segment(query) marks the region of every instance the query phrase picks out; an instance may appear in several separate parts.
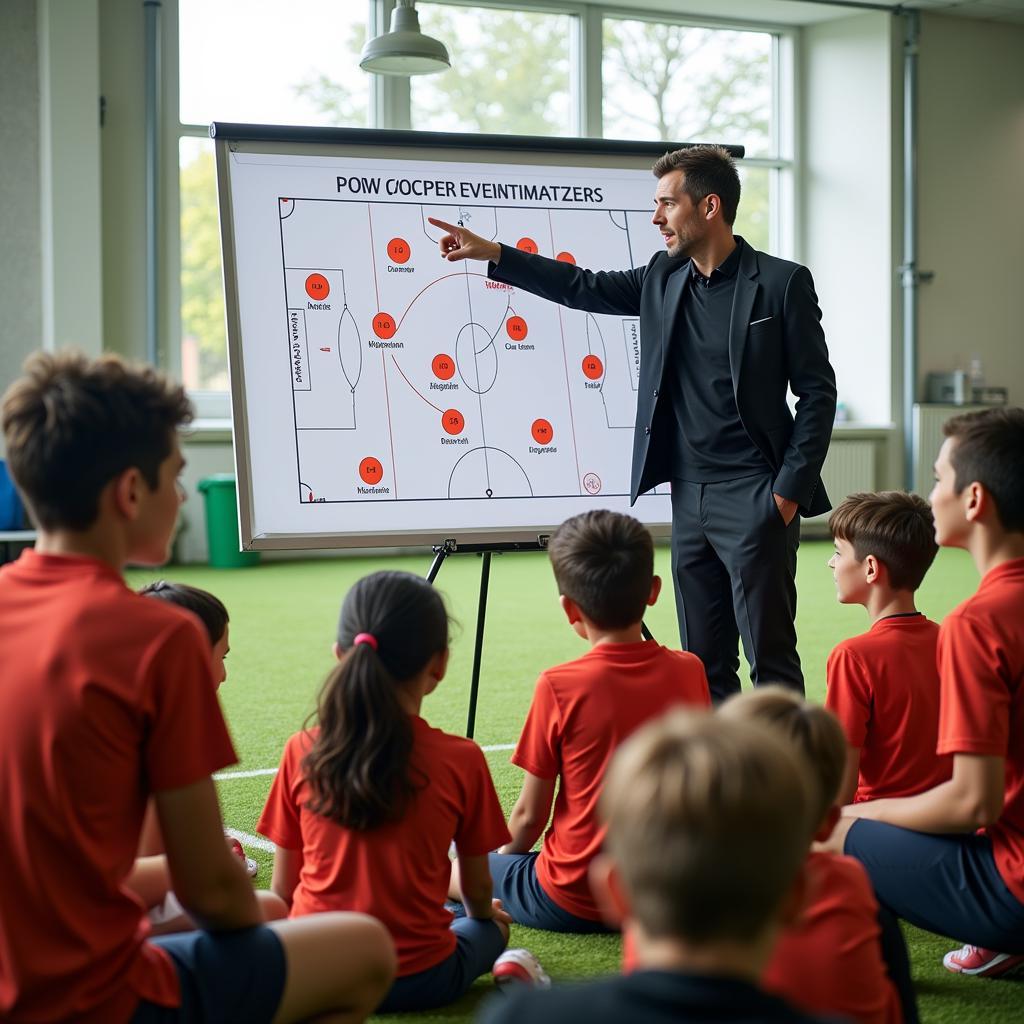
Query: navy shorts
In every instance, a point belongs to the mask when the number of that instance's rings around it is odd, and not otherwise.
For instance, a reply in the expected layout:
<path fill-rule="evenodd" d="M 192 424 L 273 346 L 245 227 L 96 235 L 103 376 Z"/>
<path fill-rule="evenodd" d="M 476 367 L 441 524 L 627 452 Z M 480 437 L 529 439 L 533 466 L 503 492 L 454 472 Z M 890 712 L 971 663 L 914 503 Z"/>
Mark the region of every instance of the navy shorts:
<path fill-rule="evenodd" d="M 604 933 L 613 931 L 602 922 L 580 917 L 562 908 L 550 898 L 538 882 L 535 864 L 538 853 L 514 854 L 490 853 L 489 864 L 492 880 L 494 897 L 502 901 L 504 908 L 516 923 L 543 930 L 574 933 Z"/>
<path fill-rule="evenodd" d="M 451 928 L 456 937 L 456 950 L 440 963 L 423 971 L 397 978 L 376 1012 L 383 1013 L 424 1010 L 446 1005 L 460 998 L 478 977 L 491 971 L 495 960 L 505 949 L 507 942 L 505 935 L 493 920 L 482 920 L 463 917 L 452 922 Z"/>
<path fill-rule="evenodd" d="M 286 978 L 285 954 L 278 936 L 269 927 L 258 926 L 234 931 L 217 933 L 200 931 L 167 935 L 150 940 L 170 955 L 178 975 L 181 991 L 181 1006 L 172 1008 L 164 1007 L 145 1001 L 140 1003 L 132 1019 L 132 1024 L 184 1024 L 188 1022 L 231 1024 L 270 1024 L 279 1006 Z"/>
<path fill-rule="evenodd" d="M 844 842 L 844 852 L 858 859 L 867 870 L 880 903 L 901 918 L 921 928 L 963 942 L 1006 953 L 1024 953 L 1024 906 L 1008 889 L 995 864 L 990 838 L 976 834 L 935 835 L 917 832 L 873 820 L 859 819 L 851 827 Z"/>

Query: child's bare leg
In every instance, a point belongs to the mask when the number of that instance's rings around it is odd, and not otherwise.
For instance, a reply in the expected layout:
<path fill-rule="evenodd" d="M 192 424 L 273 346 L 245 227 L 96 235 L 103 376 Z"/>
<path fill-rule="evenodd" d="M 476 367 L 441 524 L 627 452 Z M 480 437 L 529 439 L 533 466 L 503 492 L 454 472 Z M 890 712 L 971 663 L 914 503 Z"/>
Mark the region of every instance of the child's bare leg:
<path fill-rule="evenodd" d="M 265 922 L 288 918 L 289 907 L 281 897 L 268 890 L 256 890 L 255 894 Z"/>
<path fill-rule="evenodd" d="M 368 915 L 332 912 L 314 914 L 271 924 L 285 950 L 286 982 L 273 1024 L 310 1020 L 340 1024 L 365 1020 L 384 997 L 395 975 L 396 959 L 392 940 L 382 924 Z"/>
<path fill-rule="evenodd" d="M 461 882 L 458 863 L 457 859 L 451 861 L 451 870 L 450 881 L 448 889 L 448 895 L 449 899 L 461 902 L 462 898 Z"/>

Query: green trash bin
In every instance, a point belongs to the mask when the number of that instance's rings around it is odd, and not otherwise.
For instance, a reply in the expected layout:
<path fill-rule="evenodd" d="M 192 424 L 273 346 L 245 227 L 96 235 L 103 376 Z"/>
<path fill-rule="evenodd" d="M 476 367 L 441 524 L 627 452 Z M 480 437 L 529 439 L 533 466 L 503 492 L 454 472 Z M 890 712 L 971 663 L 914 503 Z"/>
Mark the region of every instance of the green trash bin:
<path fill-rule="evenodd" d="M 260 552 L 241 551 L 239 538 L 236 481 L 234 474 L 216 474 L 199 480 L 198 489 L 205 497 L 205 506 L 209 564 L 213 567 L 230 568 L 250 566 L 259 563 Z"/>

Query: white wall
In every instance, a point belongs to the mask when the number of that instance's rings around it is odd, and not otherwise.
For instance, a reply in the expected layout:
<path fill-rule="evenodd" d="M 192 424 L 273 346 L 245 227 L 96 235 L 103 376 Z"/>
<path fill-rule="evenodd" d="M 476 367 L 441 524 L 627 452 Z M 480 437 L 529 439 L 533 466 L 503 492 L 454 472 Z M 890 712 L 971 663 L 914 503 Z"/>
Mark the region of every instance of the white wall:
<path fill-rule="evenodd" d="M 920 108 L 918 152 L 920 170 L 919 211 L 919 268 L 936 272 L 934 280 L 920 286 L 919 365 L 922 383 L 926 371 L 947 371 L 976 354 L 982 359 L 986 381 L 1008 387 L 1012 404 L 1024 404 L 1024 27 L 928 14 L 922 18 L 919 78 Z"/>
<path fill-rule="evenodd" d="M 894 111 L 900 98 L 893 95 L 892 35 L 900 26 L 889 14 L 872 12 L 804 28 L 798 89 L 801 93 L 800 143 L 804 168 L 797 199 L 802 204 L 800 258 L 814 274 L 832 361 L 836 370 L 839 399 L 847 405 L 852 420 L 865 424 L 886 424 L 892 421 L 892 365 L 894 280 L 893 247 L 895 206 L 892 173 Z"/>

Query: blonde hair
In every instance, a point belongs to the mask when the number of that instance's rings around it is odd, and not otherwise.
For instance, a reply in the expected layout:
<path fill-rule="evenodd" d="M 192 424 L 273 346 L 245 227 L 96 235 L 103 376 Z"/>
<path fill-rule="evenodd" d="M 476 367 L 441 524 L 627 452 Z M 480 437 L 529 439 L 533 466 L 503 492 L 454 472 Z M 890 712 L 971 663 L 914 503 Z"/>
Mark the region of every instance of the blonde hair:
<path fill-rule="evenodd" d="M 727 720 L 702 711 L 677 710 L 637 731 L 615 754 L 600 801 L 607 828 L 606 848 L 617 865 L 631 905 L 631 914 L 650 937 L 673 937 L 699 943 L 720 940 L 752 941 L 769 926 L 807 853 L 812 832 L 811 809 L 813 799 L 802 761 L 775 731 L 752 723 Z"/>
<path fill-rule="evenodd" d="M 761 685 L 754 690 L 734 695 L 722 704 L 718 713 L 727 719 L 750 722 L 763 722 L 776 729 L 795 747 L 808 764 L 817 792 L 815 824 L 820 824 L 837 799 L 845 772 L 847 748 L 845 734 L 837 718 L 825 708 L 807 701 L 791 690 L 780 685 Z"/>

